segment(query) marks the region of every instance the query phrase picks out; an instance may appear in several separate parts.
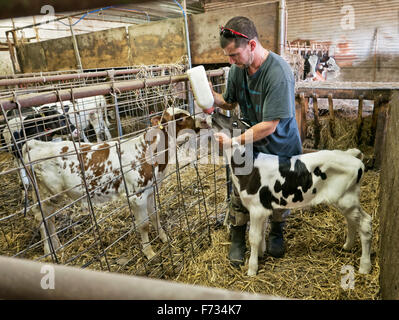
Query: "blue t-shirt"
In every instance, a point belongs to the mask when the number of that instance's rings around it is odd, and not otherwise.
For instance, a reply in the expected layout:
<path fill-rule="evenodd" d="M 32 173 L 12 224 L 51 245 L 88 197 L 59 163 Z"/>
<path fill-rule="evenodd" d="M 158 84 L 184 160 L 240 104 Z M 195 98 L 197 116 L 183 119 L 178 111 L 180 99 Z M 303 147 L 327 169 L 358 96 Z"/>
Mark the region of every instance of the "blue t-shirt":
<path fill-rule="evenodd" d="M 254 145 L 258 151 L 265 153 L 288 157 L 302 153 L 302 147 L 299 133 L 295 117 L 295 82 L 292 71 L 287 63 L 278 55 L 270 51 L 268 57 L 254 75 L 249 76 L 246 69 L 242 69 L 233 64 L 230 69 L 228 78 L 227 89 L 223 95 L 226 102 L 231 103 L 239 102 L 242 117 L 252 126 L 264 121 L 280 120 L 274 133 L 261 140 L 254 143 Z"/>

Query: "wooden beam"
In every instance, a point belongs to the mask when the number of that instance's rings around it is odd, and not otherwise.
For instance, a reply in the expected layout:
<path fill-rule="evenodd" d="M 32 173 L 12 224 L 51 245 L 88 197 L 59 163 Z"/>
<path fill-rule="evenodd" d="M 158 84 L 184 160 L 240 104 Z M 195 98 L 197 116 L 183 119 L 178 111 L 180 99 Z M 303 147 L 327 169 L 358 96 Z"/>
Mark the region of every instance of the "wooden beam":
<path fill-rule="evenodd" d="M 363 95 L 360 95 L 359 98 L 358 112 L 357 123 L 357 145 L 359 146 L 361 143 L 361 138 L 363 126 L 363 115 L 362 117 L 363 109 L 363 103 L 364 99 Z"/>
<path fill-rule="evenodd" d="M 375 160 L 374 163 L 374 168 L 378 170 L 381 168 L 382 158 L 383 160 L 385 150 L 384 147 L 385 143 L 385 139 L 387 134 L 388 115 L 389 103 L 382 103 L 381 107 L 378 114 L 376 132 L 375 136 L 374 155 Z"/>
<path fill-rule="evenodd" d="M 368 142 L 369 145 L 372 146 L 374 145 L 376 133 L 377 123 L 379 113 L 381 108 L 382 102 L 382 97 L 380 94 L 374 101 L 374 106 L 373 110 L 371 127 L 370 138 Z"/>
<path fill-rule="evenodd" d="M 295 98 L 296 119 L 299 131 L 301 140 L 303 142 L 306 137 L 306 114 L 304 111 L 306 107 L 305 106 L 305 99 L 303 95 L 300 95 Z"/>
<path fill-rule="evenodd" d="M 381 95 L 383 99 L 388 101 L 391 95 L 392 89 L 389 88 L 385 89 L 372 89 L 374 88 L 366 89 L 338 89 L 316 88 L 309 88 L 297 87 L 296 90 L 297 94 L 303 92 L 305 95 L 305 97 L 312 97 L 313 93 L 317 93 L 319 98 L 328 98 L 329 94 L 333 93 L 335 99 L 357 99 L 362 94 L 365 100 L 374 100 L 377 96 Z"/>
<path fill-rule="evenodd" d="M 302 94 L 301 93 L 300 98 L 301 114 L 300 133 L 302 140 L 303 141 L 306 137 L 306 118 L 307 100 L 306 100 L 304 95 Z"/>
<path fill-rule="evenodd" d="M 389 105 L 388 116 L 388 128 L 385 143 L 386 151 L 383 155 L 380 177 L 379 205 L 376 217 L 379 217 L 379 237 L 380 241 L 378 254 L 379 258 L 379 281 L 381 292 L 381 299 L 386 300 L 399 300 L 399 249 L 399 186 L 399 138 L 399 90 L 393 93 L 392 99 Z"/>
<path fill-rule="evenodd" d="M 317 94 L 314 94 L 313 96 L 313 100 L 314 118 L 314 140 L 315 140 L 314 144 L 314 148 L 317 149 L 319 145 L 320 141 L 320 134 L 321 128 L 319 119 L 319 115 L 318 102 L 317 98 L 318 98 Z"/>
<path fill-rule="evenodd" d="M 333 96 L 330 92 L 328 96 L 329 110 L 329 115 L 330 133 L 332 138 L 336 137 L 335 136 L 335 118 L 333 104 Z"/>

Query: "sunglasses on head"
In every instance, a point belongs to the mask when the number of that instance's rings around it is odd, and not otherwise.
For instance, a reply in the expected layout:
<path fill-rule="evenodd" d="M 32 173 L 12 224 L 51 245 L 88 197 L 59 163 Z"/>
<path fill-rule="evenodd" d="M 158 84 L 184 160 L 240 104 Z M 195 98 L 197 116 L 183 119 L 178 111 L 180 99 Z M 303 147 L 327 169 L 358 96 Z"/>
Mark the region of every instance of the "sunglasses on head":
<path fill-rule="evenodd" d="M 249 37 L 243 34 L 232 29 L 226 28 L 222 26 L 220 28 L 220 35 L 222 35 L 226 38 L 237 38 L 237 36 L 239 36 L 245 38 L 249 40 Z"/>

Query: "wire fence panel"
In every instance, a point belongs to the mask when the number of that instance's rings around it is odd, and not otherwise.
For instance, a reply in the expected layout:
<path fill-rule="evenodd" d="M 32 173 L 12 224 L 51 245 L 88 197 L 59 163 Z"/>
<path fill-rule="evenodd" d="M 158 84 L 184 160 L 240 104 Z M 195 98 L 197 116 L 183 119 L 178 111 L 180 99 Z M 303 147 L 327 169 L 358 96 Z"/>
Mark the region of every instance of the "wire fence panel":
<path fill-rule="evenodd" d="M 4 255 L 110 271 L 162 278 L 176 278 L 184 264 L 210 245 L 211 229 L 221 225 L 226 207 L 227 196 L 225 167 L 222 161 L 212 161 L 208 151 L 209 131 L 204 128 L 193 135 L 174 141 L 167 139 L 167 143 L 150 153 L 152 143 L 158 139 L 158 132 L 169 132 L 170 127 L 177 131 L 179 118 L 193 118 L 192 126 L 201 123 L 202 111 L 190 116 L 187 81 L 178 82 L 121 92 L 115 90 L 106 96 L 95 95 L 81 99 L 74 99 L 73 91 L 89 84 L 79 79 L 65 83 L 32 83 L 23 88 L 5 88 L 1 93 L 2 97 L 13 97 L 18 108 L 10 110 L 1 107 L 0 192 L 0 255 Z M 111 83 L 140 78 L 148 80 L 158 76 L 173 76 L 185 73 L 184 67 L 143 68 L 140 72 L 118 76 L 109 71 L 107 77 L 91 78 L 91 84 Z M 17 98 L 23 93 L 56 92 L 58 102 L 31 107 L 21 107 Z M 71 100 L 63 101 L 59 93 L 62 88 L 71 88 Z M 221 88 L 223 81 L 213 77 L 214 82 Z M 144 206 L 150 216 L 140 216 Z M 169 162 L 160 163 L 163 156 Z"/>

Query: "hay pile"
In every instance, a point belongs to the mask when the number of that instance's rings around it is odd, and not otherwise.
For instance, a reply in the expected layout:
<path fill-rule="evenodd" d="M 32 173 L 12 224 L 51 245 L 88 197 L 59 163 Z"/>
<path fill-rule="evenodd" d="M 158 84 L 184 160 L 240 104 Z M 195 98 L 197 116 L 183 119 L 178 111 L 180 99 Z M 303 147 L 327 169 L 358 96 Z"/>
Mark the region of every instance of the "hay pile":
<path fill-rule="evenodd" d="M 246 274 L 248 266 L 249 251 L 245 266 L 238 270 L 230 266 L 227 256 L 230 243 L 228 233 L 225 228 L 214 228 L 212 235 L 212 246 L 187 265 L 175 280 L 182 282 L 241 291 L 274 295 L 300 299 L 379 299 L 379 264 L 377 255 L 379 244 L 379 220 L 377 216 L 379 187 L 379 172 L 369 171 L 365 173 L 362 185 L 361 202 L 364 209 L 372 216 L 373 224 L 372 263 L 373 267 L 370 275 L 361 275 L 357 273 L 361 251 L 359 238 L 354 249 L 350 253 L 342 250 L 346 233 L 346 222 L 341 213 L 331 206 L 321 205 L 305 210 L 294 210 L 288 218 L 285 229 L 286 253 L 282 259 L 276 259 L 267 255 L 259 261 L 259 268 L 257 277 L 249 277 Z M 320 116 L 321 125 L 319 149 L 339 149 L 344 150 L 355 147 L 360 148 L 367 158 L 373 157 L 373 148 L 367 144 L 370 132 L 371 122 L 370 116 L 364 118 L 363 130 L 359 146 L 357 138 L 356 113 L 351 108 L 338 110 L 335 114 L 334 132 L 335 136 L 331 136 L 331 130 L 328 116 Z M 341 287 L 341 268 L 348 265 L 354 267 L 355 273 L 355 288 L 346 290 Z M 308 132 L 304 147 L 314 148 L 313 118 L 309 115 L 307 124 Z"/>
<path fill-rule="evenodd" d="M 57 252 L 58 263 L 86 267 L 96 270 L 106 270 L 160 278 L 176 276 L 186 262 L 210 245 L 210 226 L 215 224 L 226 205 L 226 191 L 220 192 L 225 188 L 225 173 L 221 166 L 199 164 L 198 171 L 191 166 L 181 165 L 178 178 L 175 165 L 171 165 L 168 176 L 161 185 L 156 207 L 161 211 L 161 222 L 170 239 L 166 244 L 161 242 L 153 226 L 150 227 L 150 240 L 157 257 L 148 262 L 141 250 L 141 239 L 133 223 L 134 217 L 125 198 L 98 207 L 94 207 L 96 221 L 87 209 L 83 209 L 81 204 L 75 204 L 63 210 L 56 218 L 56 226 L 59 238 L 64 247 Z M 51 257 L 43 257 L 42 245 L 37 223 L 29 212 L 27 218 L 20 213 L 23 207 L 19 197 L 15 198 L 16 194 L 21 193 L 18 179 L 12 175 L 0 175 L 0 183 L 4 184 L 4 190 L 19 191 L 13 194 L 9 192 L 0 195 L 4 202 L 9 198 L 13 205 L 3 206 L 0 212 L 0 228 L 0 254 L 12 256 L 18 253 L 20 257 L 47 262 L 53 262 Z M 217 169 L 217 176 L 213 173 Z"/>
<path fill-rule="evenodd" d="M 378 256 L 372 253 L 372 272 L 368 275 L 361 275 L 357 273 L 361 251 L 359 239 L 352 252 L 346 252 L 341 249 L 345 241 L 346 223 L 344 218 L 337 210 L 332 207 L 322 205 L 306 210 L 294 210 L 288 218 L 285 230 L 286 248 L 286 255 L 280 259 L 267 256 L 259 260 L 259 269 L 257 277 L 250 277 L 246 275 L 248 264 L 249 252 L 248 251 L 246 265 L 239 270 L 231 267 L 227 258 L 229 243 L 228 231 L 224 228 L 215 229 L 212 233 L 212 246 L 197 257 L 187 265 L 175 280 L 181 282 L 248 292 L 276 295 L 292 298 L 305 299 L 379 299 L 379 271 Z M 379 174 L 368 170 L 363 181 L 361 202 L 364 209 L 373 217 L 373 233 L 374 237 L 372 245 L 373 252 L 378 251 L 379 233 L 377 212 L 378 202 L 378 186 Z M 355 267 L 355 289 L 345 290 L 341 286 L 341 268 L 346 265 Z M 248 238 L 247 247 L 249 248 Z"/>
<path fill-rule="evenodd" d="M 0 255 L 13 255 L 22 250 L 28 245 L 34 242 L 34 234 L 35 226 L 33 220 L 24 218 L 23 214 L 16 214 L 17 212 L 22 210 L 23 206 L 24 195 L 19 175 L 17 170 L 13 170 L 15 166 L 12 155 L 7 152 L 0 151 Z M 7 219 L 6 217 L 11 217 Z"/>
<path fill-rule="evenodd" d="M 340 109 L 335 112 L 335 120 L 333 125 L 331 125 L 328 114 L 319 117 L 320 127 L 320 141 L 317 147 L 318 150 L 327 149 L 334 149 L 345 150 L 349 148 L 358 148 L 369 158 L 373 156 L 374 148 L 368 144 L 371 130 L 371 115 L 363 118 L 363 124 L 360 136 L 358 140 L 357 119 L 357 115 L 353 110 L 347 109 Z M 307 128 L 306 137 L 303 146 L 306 148 L 315 148 L 315 121 L 312 114 L 310 112 L 307 117 Z"/>

